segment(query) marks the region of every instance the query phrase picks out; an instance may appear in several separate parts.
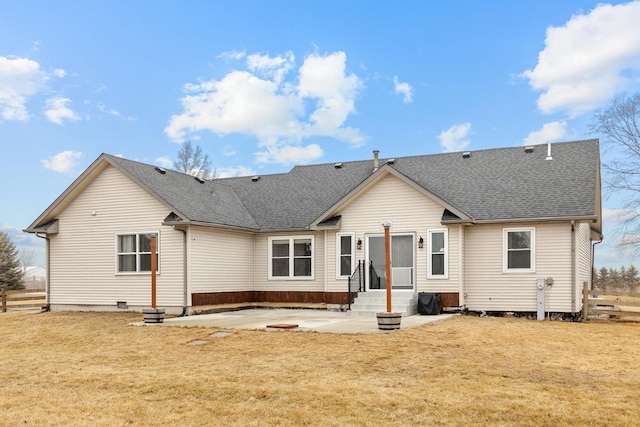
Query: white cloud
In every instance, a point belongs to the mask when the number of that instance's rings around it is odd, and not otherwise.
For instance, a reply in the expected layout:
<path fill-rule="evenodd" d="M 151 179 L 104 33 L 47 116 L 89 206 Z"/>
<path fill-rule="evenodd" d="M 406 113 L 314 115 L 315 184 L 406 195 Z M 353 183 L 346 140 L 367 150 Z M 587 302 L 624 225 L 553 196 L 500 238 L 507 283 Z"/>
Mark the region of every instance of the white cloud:
<path fill-rule="evenodd" d="M 393 77 L 395 93 L 403 95 L 403 102 L 406 104 L 412 102 L 413 90 L 412 86 L 408 83 L 404 82 L 399 82 L 397 76 Z"/>
<path fill-rule="evenodd" d="M 224 156 L 229 157 L 233 156 L 237 154 L 237 152 L 233 146 L 231 145 L 227 145 L 223 147 L 223 154 Z"/>
<path fill-rule="evenodd" d="M 238 60 L 242 59 L 246 56 L 246 52 L 244 51 L 236 51 L 234 50 L 230 51 L 224 52 L 217 56 L 225 60 Z"/>
<path fill-rule="evenodd" d="M 453 152 L 462 150 L 470 144 L 469 135 L 471 128 L 471 122 L 465 122 L 467 123 L 453 125 L 448 129 L 443 131 L 437 136 L 440 141 L 440 144 L 443 148 L 445 152 Z"/>
<path fill-rule="evenodd" d="M 167 156 L 163 156 L 155 159 L 155 163 L 160 166 L 166 168 L 170 168 L 174 165 L 172 159 Z"/>
<path fill-rule="evenodd" d="M 49 121 L 56 124 L 61 125 L 63 124 L 63 118 L 71 121 L 77 121 L 81 118 L 66 105 L 72 101 L 68 98 L 56 97 L 55 98 L 51 98 L 46 101 L 46 108 L 44 112 Z"/>
<path fill-rule="evenodd" d="M 640 217 L 640 212 L 630 210 L 626 209 L 616 208 L 603 208 L 602 213 L 602 221 L 608 225 L 614 227 L 622 224 L 627 221 L 638 218 Z"/>
<path fill-rule="evenodd" d="M 535 145 L 544 144 L 557 141 L 565 137 L 566 133 L 566 121 L 555 121 L 544 124 L 540 130 L 532 132 L 524 139 L 524 145 Z"/>
<path fill-rule="evenodd" d="M 324 55 L 312 54 L 306 57 L 297 74 L 298 79 L 287 78 L 295 66 L 295 57 L 290 51 L 283 55 L 274 57 L 256 54 L 247 56 L 247 71 L 240 70 L 232 71 L 219 80 L 202 81 L 197 84 L 185 84 L 185 95 L 181 100 L 183 112 L 172 116 L 165 130 L 169 138 L 178 141 L 184 140 L 187 134 L 207 130 L 222 136 L 233 133 L 238 133 L 256 137 L 262 150 L 257 155 L 257 159 L 262 162 L 289 163 L 290 159 L 313 159 L 323 151 L 315 144 L 304 146 L 300 142 L 306 138 L 317 136 L 333 137 L 355 146 L 361 145 L 364 140 L 358 129 L 343 126 L 349 115 L 355 113 L 355 99 L 362 84 L 357 75 L 346 73 L 346 54 L 340 52 Z M 196 135 L 189 135 L 189 139 L 195 139 Z M 310 106 L 312 111 L 306 111 Z"/>
<path fill-rule="evenodd" d="M 0 116 L 6 120 L 13 120 L 24 121 L 28 119 L 29 115 L 26 107 L 26 103 L 28 99 L 44 89 L 46 82 L 48 78 L 46 73 L 42 70 L 37 62 L 26 58 L 8 57 L 0 56 Z"/>
<path fill-rule="evenodd" d="M 307 146 L 298 146 L 286 145 L 282 146 L 272 145 L 268 145 L 265 150 L 256 153 L 256 158 L 258 162 L 262 163 L 297 164 L 308 163 L 323 156 L 323 151 L 318 144 L 311 144 Z"/>
<path fill-rule="evenodd" d="M 251 168 L 243 166 L 239 166 L 235 167 L 231 167 L 221 168 L 216 169 L 216 178 L 224 178 L 244 176 L 249 176 L 256 175 L 256 172 Z"/>
<path fill-rule="evenodd" d="M 63 69 L 55 69 L 53 73 L 56 77 L 61 78 L 65 77 L 66 75 L 66 71 Z"/>
<path fill-rule="evenodd" d="M 53 156 L 49 159 L 41 160 L 41 162 L 45 168 L 56 172 L 63 173 L 67 172 L 77 165 L 77 160 L 82 157 L 82 152 L 76 152 L 68 150 L 59 153 Z"/>
<path fill-rule="evenodd" d="M 564 26 L 548 28 L 546 34 L 545 49 L 539 53 L 537 66 L 532 70 L 527 70 L 521 75 L 528 79 L 532 88 L 543 92 L 538 99 L 538 108 L 544 113 L 550 113 L 564 109 L 573 117 L 597 107 L 617 92 L 624 89 L 631 83 L 639 82 L 640 73 L 640 1 L 630 3 L 617 5 L 601 4 L 587 14 L 575 14 Z"/>

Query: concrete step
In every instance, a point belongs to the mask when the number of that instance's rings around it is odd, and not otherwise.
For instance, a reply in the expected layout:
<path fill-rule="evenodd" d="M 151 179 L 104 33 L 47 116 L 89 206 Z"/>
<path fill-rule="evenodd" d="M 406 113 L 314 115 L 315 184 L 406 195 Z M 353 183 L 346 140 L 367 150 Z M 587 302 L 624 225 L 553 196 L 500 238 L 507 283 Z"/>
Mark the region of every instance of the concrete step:
<path fill-rule="evenodd" d="M 360 292 L 351 306 L 350 316 L 358 316 L 375 317 L 376 313 L 386 311 L 386 294 L 383 292 Z M 412 315 L 417 313 L 417 306 L 418 294 L 411 292 L 392 292 L 392 312 L 401 312 L 403 316 Z"/>

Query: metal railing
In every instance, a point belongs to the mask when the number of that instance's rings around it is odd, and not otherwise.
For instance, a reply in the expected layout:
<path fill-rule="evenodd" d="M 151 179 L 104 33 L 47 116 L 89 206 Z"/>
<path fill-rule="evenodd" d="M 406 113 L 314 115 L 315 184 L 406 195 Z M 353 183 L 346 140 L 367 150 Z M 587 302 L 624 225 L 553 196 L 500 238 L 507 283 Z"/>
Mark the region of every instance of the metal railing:
<path fill-rule="evenodd" d="M 355 270 L 348 280 L 348 309 L 350 310 L 352 304 L 359 291 L 360 292 L 364 292 L 366 290 L 365 281 L 365 276 L 364 272 L 365 264 L 364 260 L 358 260 L 358 264 Z"/>

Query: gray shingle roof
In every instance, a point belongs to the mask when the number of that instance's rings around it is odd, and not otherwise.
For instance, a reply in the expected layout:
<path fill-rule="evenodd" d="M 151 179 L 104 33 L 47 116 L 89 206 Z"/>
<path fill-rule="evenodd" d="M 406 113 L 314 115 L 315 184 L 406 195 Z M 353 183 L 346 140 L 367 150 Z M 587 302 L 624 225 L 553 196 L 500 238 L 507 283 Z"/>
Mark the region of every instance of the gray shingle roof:
<path fill-rule="evenodd" d="M 547 160 L 547 145 L 535 146 L 533 152 L 525 153 L 524 147 L 505 148 L 473 151 L 470 157 L 464 159 L 461 152 L 396 158 L 394 163 L 387 165 L 381 159 L 381 174 L 387 168 L 392 168 L 407 178 L 474 220 L 482 221 L 591 216 L 597 215 L 599 145 L 597 140 L 550 144 L 553 160 Z M 373 160 L 345 162 L 337 169 L 334 163 L 295 167 L 288 173 L 262 176 L 256 181 L 249 177 L 219 179 L 199 183 L 191 176 L 168 170 L 163 175 L 152 166 L 108 155 L 110 161 L 120 166 L 185 220 L 263 231 L 305 229 L 352 190 L 373 175 Z"/>

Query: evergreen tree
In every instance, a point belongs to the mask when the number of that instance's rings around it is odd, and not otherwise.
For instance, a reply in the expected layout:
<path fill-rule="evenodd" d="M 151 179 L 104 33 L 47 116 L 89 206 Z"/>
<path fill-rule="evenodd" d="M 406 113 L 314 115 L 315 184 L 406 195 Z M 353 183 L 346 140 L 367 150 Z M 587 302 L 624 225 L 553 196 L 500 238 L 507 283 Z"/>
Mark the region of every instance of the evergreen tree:
<path fill-rule="evenodd" d="M 22 273 L 20 270 L 20 263 L 18 257 L 18 250 L 5 232 L 0 231 L 0 287 L 4 287 L 8 289 L 22 289 Z"/>

